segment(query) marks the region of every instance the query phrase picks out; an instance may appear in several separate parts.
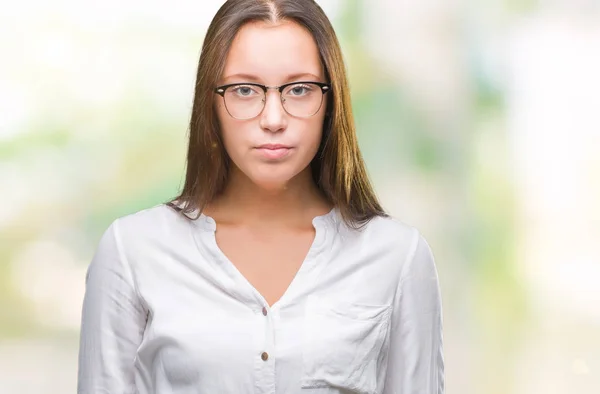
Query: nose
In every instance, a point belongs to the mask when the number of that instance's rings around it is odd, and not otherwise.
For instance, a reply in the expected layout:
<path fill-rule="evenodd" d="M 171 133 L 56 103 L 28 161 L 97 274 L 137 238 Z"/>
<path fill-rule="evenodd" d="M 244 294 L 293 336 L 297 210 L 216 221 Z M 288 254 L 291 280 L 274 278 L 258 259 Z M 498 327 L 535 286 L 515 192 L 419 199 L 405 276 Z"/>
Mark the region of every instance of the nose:
<path fill-rule="evenodd" d="M 275 89 L 271 90 L 268 90 L 265 95 L 265 106 L 260 118 L 260 125 L 263 130 L 271 132 L 279 132 L 285 130 L 287 123 L 287 114 L 284 109 L 281 100 L 279 91 Z"/>

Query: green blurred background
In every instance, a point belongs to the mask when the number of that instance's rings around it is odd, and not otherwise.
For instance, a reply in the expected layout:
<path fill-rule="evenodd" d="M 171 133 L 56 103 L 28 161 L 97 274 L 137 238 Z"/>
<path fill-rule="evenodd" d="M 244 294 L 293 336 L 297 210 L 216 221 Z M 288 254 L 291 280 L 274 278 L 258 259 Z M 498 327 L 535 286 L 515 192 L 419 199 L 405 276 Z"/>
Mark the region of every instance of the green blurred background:
<path fill-rule="evenodd" d="M 597 1 L 487 0 L 483 1 L 389 0 L 320 0 L 339 35 L 347 61 L 360 143 L 378 194 L 389 213 L 420 229 L 434 249 L 443 293 L 447 393 L 473 394 L 600 393 L 600 54 L 600 5 Z M 164 202 L 177 194 L 184 175 L 186 138 L 197 62 L 205 29 L 222 1 L 88 1 L 60 0 L 52 2 L 26 1 L 4 5 L 0 11 L 0 277 L 0 394 L 75 393 L 79 323 L 85 272 L 102 232 L 115 218 Z"/>

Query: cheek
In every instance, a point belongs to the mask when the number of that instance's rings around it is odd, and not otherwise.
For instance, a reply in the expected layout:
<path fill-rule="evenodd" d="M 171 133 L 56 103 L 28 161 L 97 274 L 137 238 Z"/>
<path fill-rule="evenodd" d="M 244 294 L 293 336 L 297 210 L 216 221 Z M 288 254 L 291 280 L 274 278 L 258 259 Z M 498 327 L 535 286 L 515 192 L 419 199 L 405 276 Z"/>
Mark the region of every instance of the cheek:
<path fill-rule="evenodd" d="M 222 129 L 228 126 L 232 119 L 231 118 L 227 112 L 225 107 L 221 99 L 219 98 L 220 99 L 215 102 L 214 106 L 219 124 L 220 128 Z"/>
<path fill-rule="evenodd" d="M 310 142 L 311 149 L 317 150 L 320 145 L 321 141 L 323 137 L 323 129 L 324 115 L 319 114 L 318 116 L 315 116 L 315 118 L 310 120 L 311 121 L 307 128 L 306 140 Z"/>
<path fill-rule="evenodd" d="M 318 124 L 318 126 L 314 126 L 314 128 L 311 128 L 310 137 L 310 147 L 313 152 L 313 155 L 317 151 L 320 145 L 322 138 L 323 132 L 322 134 L 322 129 L 321 124 Z"/>
<path fill-rule="evenodd" d="M 236 120 L 231 117 L 226 110 L 222 102 L 219 102 L 215 105 L 216 109 L 220 131 L 224 146 L 227 152 L 230 157 L 236 157 L 235 147 L 241 145 L 239 140 L 242 133 L 236 133 L 235 131 L 239 129 L 239 125 L 236 125 Z"/>

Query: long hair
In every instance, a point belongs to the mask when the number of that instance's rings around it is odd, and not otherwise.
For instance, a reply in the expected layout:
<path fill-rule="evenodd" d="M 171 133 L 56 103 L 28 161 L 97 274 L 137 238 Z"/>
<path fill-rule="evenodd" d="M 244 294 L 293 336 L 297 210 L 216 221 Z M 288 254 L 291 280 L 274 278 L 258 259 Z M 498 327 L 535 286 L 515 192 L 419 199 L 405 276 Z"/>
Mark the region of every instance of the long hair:
<path fill-rule="evenodd" d="M 310 165 L 313 180 L 328 201 L 338 209 L 345 223 L 354 229 L 360 227 L 376 216 L 387 216 L 378 201 L 368 177 L 358 145 L 345 66 L 340 46 L 332 25 L 320 6 L 313 0 L 228 0 L 221 7 L 210 24 L 203 43 L 197 73 L 194 98 L 190 123 L 185 183 L 179 196 L 170 201 L 169 205 L 186 215 L 193 212 L 201 213 L 205 206 L 221 193 L 227 184 L 230 161 L 221 139 L 220 128 L 214 104 L 215 96 L 214 90 L 222 74 L 230 46 L 240 28 L 250 22 L 260 21 L 276 23 L 280 21 L 292 21 L 306 28 L 312 35 L 319 50 L 326 77 L 332 88 L 328 96 L 327 112 L 324 120 L 321 144 Z"/>

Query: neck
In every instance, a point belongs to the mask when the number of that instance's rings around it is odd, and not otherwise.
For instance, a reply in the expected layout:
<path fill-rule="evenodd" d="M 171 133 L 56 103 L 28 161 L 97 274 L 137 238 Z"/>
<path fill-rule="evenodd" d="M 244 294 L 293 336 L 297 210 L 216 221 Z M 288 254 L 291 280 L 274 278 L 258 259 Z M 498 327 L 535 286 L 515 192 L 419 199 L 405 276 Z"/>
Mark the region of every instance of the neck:
<path fill-rule="evenodd" d="M 247 176 L 237 169 L 231 171 L 228 183 L 223 193 L 210 204 L 205 211 L 207 215 L 212 216 L 218 221 L 226 223 L 274 228 L 282 227 L 311 225 L 312 219 L 316 216 L 326 214 L 333 207 L 326 200 L 312 179 L 310 168 L 307 168 L 283 186 L 266 189 L 259 186 L 252 182 Z"/>

